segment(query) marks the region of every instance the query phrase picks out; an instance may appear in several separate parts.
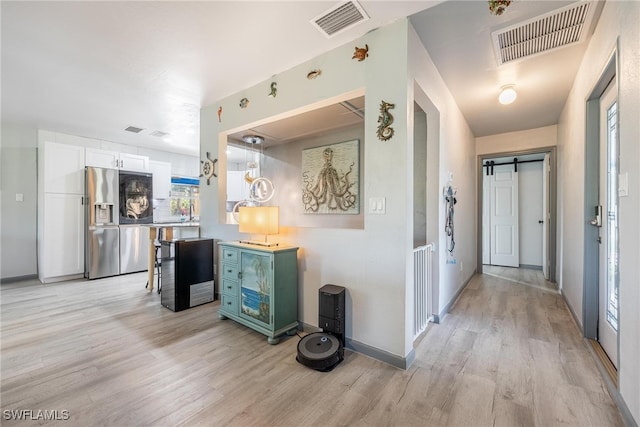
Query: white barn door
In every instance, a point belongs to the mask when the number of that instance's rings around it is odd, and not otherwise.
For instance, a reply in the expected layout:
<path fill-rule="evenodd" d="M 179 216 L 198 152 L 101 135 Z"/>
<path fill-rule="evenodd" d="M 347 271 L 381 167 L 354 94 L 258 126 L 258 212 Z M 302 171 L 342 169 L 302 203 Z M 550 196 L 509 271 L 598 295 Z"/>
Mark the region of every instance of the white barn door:
<path fill-rule="evenodd" d="M 514 170 L 514 165 L 501 165 L 494 167 L 494 172 L 491 176 L 490 185 L 491 200 L 490 210 L 491 238 L 491 264 L 513 267 L 519 267 L 519 235 L 518 212 L 518 175 Z"/>

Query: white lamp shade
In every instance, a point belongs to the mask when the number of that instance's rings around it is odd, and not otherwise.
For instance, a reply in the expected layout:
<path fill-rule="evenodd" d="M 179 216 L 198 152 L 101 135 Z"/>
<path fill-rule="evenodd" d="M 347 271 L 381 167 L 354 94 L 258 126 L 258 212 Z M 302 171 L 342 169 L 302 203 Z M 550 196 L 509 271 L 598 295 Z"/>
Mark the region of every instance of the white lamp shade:
<path fill-rule="evenodd" d="M 239 227 L 239 232 L 246 233 L 268 235 L 279 234 L 279 207 L 275 206 L 255 206 L 253 207 L 240 207 L 238 219 Z"/>

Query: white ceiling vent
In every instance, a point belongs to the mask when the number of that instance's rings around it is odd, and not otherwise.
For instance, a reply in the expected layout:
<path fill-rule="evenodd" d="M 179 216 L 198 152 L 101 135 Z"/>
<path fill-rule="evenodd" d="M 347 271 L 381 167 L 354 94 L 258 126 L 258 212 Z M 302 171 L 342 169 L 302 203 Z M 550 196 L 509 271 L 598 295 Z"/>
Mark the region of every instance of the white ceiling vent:
<path fill-rule="evenodd" d="M 346 1 L 338 4 L 332 8 L 311 20 L 312 24 L 327 37 L 331 37 L 361 22 L 368 21 L 369 17 L 361 6 L 355 1 Z"/>
<path fill-rule="evenodd" d="M 591 1 L 581 1 L 554 11 L 508 27 L 492 32 L 492 38 L 497 60 L 499 65 L 584 41 L 589 31 L 596 7 Z"/>
<path fill-rule="evenodd" d="M 139 133 L 145 129 L 133 126 L 129 126 L 124 129 L 124 130 L 129 132 L 136 133 L 136 134 Z"/>
<path fill-rule="evenodd" d="M 150 133 L 151 137 L 152 136 L 161 138 L 169 135 L 169 133 L 168 132 L 158 131 L 160 130 L 156 130 Z"/>

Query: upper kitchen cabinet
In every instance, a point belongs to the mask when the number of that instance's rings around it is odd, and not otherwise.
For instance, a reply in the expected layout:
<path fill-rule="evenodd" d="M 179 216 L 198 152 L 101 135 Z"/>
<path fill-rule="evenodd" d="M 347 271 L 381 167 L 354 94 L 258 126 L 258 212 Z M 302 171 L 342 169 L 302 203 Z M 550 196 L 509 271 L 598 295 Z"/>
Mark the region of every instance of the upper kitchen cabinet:
<path fill-rule="evenodd" d="M 40 162 L 44 166 L 43 177 L 44 192 L 51 193 L 78 194 L 84 194 L 84 172 L 85 148 L 81 146 L 62 144 L 48 141 L 40 145 Z"/>
<path fill-rule="evenodd" d="M 171 183 L 171 176 L 172 170 L 171 163 L 151 160 L 150 159 L 149 164 L 150 171 L 153 176 L 153 199 L 167 199 L 170 197 Z"/>
<path fill-rule="evenodd" d="M 135 155 L 136 154 L 123 153 L 107 150 L 91 148 L 86 148 L 85 161 L 86 166 L 106 168 L 127 170 L 130 171 L 149 171 L 149 158 L 145 156 Z"/>
<path fill-rule="evenodd" d="M 172 174 L 175 176 L 190 177 L 194 178 L 199 177 L 200 173 L 200 161 L 198 157 L 193 156 L 176 154 L 172 158 Z"/>

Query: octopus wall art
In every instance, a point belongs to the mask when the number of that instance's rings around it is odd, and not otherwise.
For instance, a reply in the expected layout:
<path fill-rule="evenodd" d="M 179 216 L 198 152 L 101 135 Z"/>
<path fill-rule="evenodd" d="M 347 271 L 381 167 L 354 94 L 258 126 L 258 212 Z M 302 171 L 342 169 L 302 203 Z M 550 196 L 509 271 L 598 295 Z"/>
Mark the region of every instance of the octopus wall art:
<path fill-rule="evenodd" d="M 359 214 L 359 140 L 354 140 L 335 144 L 302 150 L 302 200 L 305 213 L 330 214 Z"/>

